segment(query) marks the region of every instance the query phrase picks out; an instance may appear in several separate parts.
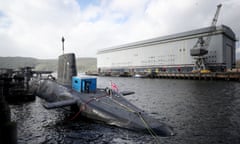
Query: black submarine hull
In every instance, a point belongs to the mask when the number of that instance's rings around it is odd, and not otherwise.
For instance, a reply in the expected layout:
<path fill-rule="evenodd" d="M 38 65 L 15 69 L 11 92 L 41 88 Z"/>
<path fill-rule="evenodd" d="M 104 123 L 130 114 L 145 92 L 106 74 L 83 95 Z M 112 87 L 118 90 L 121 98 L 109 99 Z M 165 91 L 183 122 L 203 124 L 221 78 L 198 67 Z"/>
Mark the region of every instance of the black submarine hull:
<path fill-rule="evenodd" d="M 62 107 L 77 105 L 79 108 L 79 113 L 80 115 L 93 120 L 107 124 L 116 126 L 124 128 L 131 130 L 149 133 L 154 135 L 165 136 L 170 136 L 174 135 L 172 127 L 168 126 L 167 124 L 163 123 L 156 119 L 155 119 L 142 110 L 138 108 L 125 99 L 122 94 L 117 92 L 111 91 L 111 94 L 104 89 L 99 89 L 94 93 L 83 93 L 77 92 L 67 86 L 62 85 L 52 80 L 48 80 L 35 80 L 31 81 L 31 91 L 37 96 L 47 101 L 43 106 L 48 109 Z"/>

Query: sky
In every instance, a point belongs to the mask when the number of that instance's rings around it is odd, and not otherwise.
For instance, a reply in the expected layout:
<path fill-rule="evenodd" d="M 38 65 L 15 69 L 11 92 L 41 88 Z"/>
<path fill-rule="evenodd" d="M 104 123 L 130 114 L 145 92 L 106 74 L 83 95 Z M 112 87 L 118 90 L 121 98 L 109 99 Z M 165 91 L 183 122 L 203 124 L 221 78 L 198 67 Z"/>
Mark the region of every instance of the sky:
<path fill-rule="evenodd" d="M 63 35 L 65 39 L 65 53 L 73 52 L 78 57 L 95 57 L 98 50 L 132 42 L 158 37 L 210 26 L 211 22 L 216 10 L 216 6 L 221 2 L 223 5 L 218 20 L 217 25 L 223 24 L 229 26 L 235 33 L 238 39 L 240 36 L 240 0 L 0 0 L 0 56 L 12 56 L 33 57 L 42 59 L 57 58 L 62 52 L 62 46 L 61 39 Z M 237 56 L 240 60 L 240 45 L 238 41 L 236 44 L 237 50 Z"/>

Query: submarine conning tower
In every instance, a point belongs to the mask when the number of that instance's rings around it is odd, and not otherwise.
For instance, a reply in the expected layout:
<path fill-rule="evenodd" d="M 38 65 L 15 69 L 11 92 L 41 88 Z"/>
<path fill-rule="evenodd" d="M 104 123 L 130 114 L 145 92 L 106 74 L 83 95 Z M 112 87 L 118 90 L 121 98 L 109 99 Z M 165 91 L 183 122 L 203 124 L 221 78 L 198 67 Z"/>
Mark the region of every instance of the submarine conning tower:
<path fill-rule="evenodd" d="M 76 62 L 75 58 L 75 54 L 73 53 L 69 53 L 67 54 L 63 54 L 59 56 L 58 61 L 58 69 L 57 78 L 57 82 L 63 85 L 71 86 L 72 81 L 72 77 L 75 76 L 77 76 Z"/>

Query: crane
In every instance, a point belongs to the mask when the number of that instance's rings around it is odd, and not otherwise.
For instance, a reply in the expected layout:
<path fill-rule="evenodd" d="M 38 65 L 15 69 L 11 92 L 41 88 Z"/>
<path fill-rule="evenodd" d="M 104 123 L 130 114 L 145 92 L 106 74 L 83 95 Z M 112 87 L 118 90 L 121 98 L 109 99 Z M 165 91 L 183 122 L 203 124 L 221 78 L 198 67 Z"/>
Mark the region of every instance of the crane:
<path fill-rule="evenodd" d="M 197 42 L 196 43 L 190 51 L 190 55 L 194 57 L 195 61 L 195 65 L 196 71 L 203 72 L 211 72 L 208 70 L 206 70 L 206 66 L 205 57 L 204 57 L 208 52 L 208 48 L 211 41 L 212 34 L 216 29 L 216 25 L 218 18 L 219 14 L 222 4 L 218 4 L 220 5 L 217 5 L 217 9 L 212 21 L 210 28 L 211 28 L 211 31 L 207 36 L 205 40 L 202 36 L 198 38 Z"/>

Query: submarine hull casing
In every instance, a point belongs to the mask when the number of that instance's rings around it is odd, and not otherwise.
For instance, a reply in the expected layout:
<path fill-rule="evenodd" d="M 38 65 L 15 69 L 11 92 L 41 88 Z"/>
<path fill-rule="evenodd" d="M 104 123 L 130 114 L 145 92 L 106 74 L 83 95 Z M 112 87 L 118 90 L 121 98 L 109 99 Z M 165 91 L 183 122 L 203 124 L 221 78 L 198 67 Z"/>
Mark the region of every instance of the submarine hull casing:
<path fill-rule="evenodd" d="M 81 93 L 77 92 L 72 89 L 62 85 L 54 81 L 50 80 L 42 80 L 36 81 L 31 84 L 32 88 L 31 89 L 35 94 L 41 98 L 46 100 L 50 104 L 45 108 L 54 108 L 66 106 L 77 105 L 81 112 L 81 116 L 100 122 L 136 131 L 146 132 L 153 131 L 156 135 L 165 136 L 170 136 L 174 134 L 172 128 L 166 124 L 159 121 L 150 116 L 146 113 L 132 104 L 128 101 L 119 93 L 113 93 L 112 95 L 108 95 L 105 90 L 97 89 L 96 93 Z"/>

